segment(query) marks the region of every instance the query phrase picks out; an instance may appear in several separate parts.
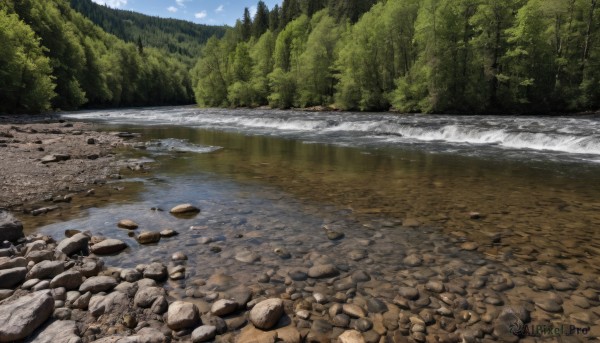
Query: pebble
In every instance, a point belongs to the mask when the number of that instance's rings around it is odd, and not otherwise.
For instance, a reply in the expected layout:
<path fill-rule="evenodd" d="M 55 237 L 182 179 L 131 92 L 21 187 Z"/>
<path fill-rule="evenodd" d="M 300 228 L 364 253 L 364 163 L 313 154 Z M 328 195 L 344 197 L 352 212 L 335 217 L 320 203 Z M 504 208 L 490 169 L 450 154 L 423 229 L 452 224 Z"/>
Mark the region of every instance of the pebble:
<path fill-rule="evenodd" d="M 167 229 L 160 231 L 160 233 L 161 237 L 166 238 L 174 237 L 175 236 L 179 234 L 178 232 L 172 229 Z"/>
<path fill-rule="evenodd" d="M 398 291 L 399 295 L 400 295 L 405 298 L 411 300 L 415 300 L 419 297 L 419 293 L 417 289 L 412 287 L 399 287 Z"/>
<path fill-rule="evenodd" d="M 161 236 L 160 232 L 152 232 L 146 231 L 139 234 L 136 239 L 137 239 L 138 243 L 143 244 L 152 244 L 160 242 Z"/>
<path fill-rule="evenodd" d="M 174 261 L 183 261 L 188 259 L 188 257 L 182 252 L 176 252 L 171 255 L 171 260 Z"/>
<path fill-rule="evenodd" d="M 339 342 L 342 343 L 366 343 L 365 340 L 360 332 L 353 330 L 349 330 L 344 332 L 338 337 Z"/>
<path fill-rule="evenodd" d="M 196 213 L 200 212 L 200 209 L 191 204 L 187 203 L 185 204 L 181 204 L 174 207 L 170 210 L 170 213 L 175 214 L 185 214 Z"/>
<path fill-rule="evenodd" d="M 361 307 L 355 304 L 343 304 L 342 310 L 343 312 L 351 317 L 356 318 L 361 318 L 366 316 L 366 314 L 365 310 Z"/>
<path fill-rule="evenodd" d="M 415 254 L 411 254 L 404 258 L 403 261 L 404 264 L 410 267 L 416 267 L 420 266 L 423 262 L 423 261 L 420 256 L 419 256 Z"/>
<path fill-rule="evenodd" d="M 124 220 L 120 220 L 117 225 L 118 227 L 130 230 L 134 230 L 138 228 L 139 226 L 137 223 L 129 219 L 122 219 Z"/>
<path fill-rule="evenodd" d="M 477 243 L 469 241 L 470 242 L 465 242 L 460 245 L 462 246 L 460 246 L 462 250 L 471 251 L 477 250 L 479 246 L 478 245 Z"/>
<path fill-rule="evenodd" d="M 330 277 L 337 276 L 339 273 L 337 269 L 334 265 L 330 264 L 324 264 L 322 265 L 316 265 L 312 267 L 308 270 L 308 276 L 312 278 L 326 278 Z"/>
<path fill-rule="evenodd" d="M 548 298 L 544 298 L 535 302 L 535 305 L 542 309 L 542 310 L 553 313 L 561 312 L 563 307 L 559 304 L 553 299 Z"/>

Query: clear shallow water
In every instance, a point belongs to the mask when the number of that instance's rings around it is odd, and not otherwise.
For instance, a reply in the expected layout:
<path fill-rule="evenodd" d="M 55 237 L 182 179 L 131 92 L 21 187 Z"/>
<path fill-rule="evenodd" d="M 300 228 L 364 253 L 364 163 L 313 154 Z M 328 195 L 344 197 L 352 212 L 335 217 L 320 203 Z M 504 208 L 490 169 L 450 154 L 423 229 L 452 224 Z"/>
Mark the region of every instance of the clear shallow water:
<path fill-rule="evenodd" d="M 122 111 L 108 111 L 74 114 L 79 118 L 108 120 L 106 130 L 139 132 L 149 148 L 137 154 L 157 160 L 150 172 L 129 172 L 125 180 L 109 185 L 109 190 L 93 198 L 75 198 L 75 220 L 55 212 L 43 217 L 28 218 L 27 225 L 59 238 L 64 229 L 89 229 L 92 233 L 123 239 L 131 246 L 127 253 L 108 258 L 108 262 L 130 267 L 153 260 L 166 261 L 175 250 L 188 254 L 186 281 L 171 283 L 173 297 L 181 297 L 192 281 L 203 280 L 207 292 L 242 284 L 267 294 L 283 292 L 288 270 L 326 261 L 334 262 L 342 271 L 341 284 L 356 270 L 366 271 L 374 281 L 356 292 L 358 297 L 378 296 L 392 303 L 400 284 L 422 288 L 427 280 L 440 281 L 469 302 L 469 309 L 483 315 L 507 305 L 524 305 L 532 311 L 533 322 L 600 327 L 600 279 L 600 165 L 587 162 L 596 155 L 526 149 L 514 149 L 495 144 L 458 143 L 418 140 L 401 143 L 384 142 L 391 136 L 358 130 L 337 130 L 300 130 L 297 118 L 304 114 L 310 123 L 320 116 L 346 118 L 340 114 L 320 114 L 278 112 L 206 110 L 206 117 L 230 117 L 230 121 L 250 120 L 256 122 L 288 121 L 286 129 L 234 124 L 192 124 L 182 112 L 193 118 L 200 117 L 204 110 L 181 108 Z M 125 217 L 139 222 L 141 230 L 176 229 L 181 234 L 152 246 L 140 246 L 115 224 Z M 581 125 L 572 120 L 547 118 L 546 129 L 559 136 L 561 120 L 570 122 L 567 135 L 596 137 L 591 118 L 584 119 Z M 150 210 L 153 206 L 165 209 L 185 201 L 199 205 L 203 212 L 191 219 L 178 219 L 164 212 Z M 440 119 L 471 125 L 477 120 L 497 121 L 518 131 L 517 118 L 467 118 L 436 117 Z M 414 121 L 413 127 L 443 127 L 431 117 L 403 117 L 365 114 L 366 118 L 394 118 Z M 553 297 L 560 297 L 563 311 L 552 314 L 539 308 L 538 303 Z M 328 241 L 322 225 L 344 232 L 344 240 Z M 414 253 L 424 261 L 420 266 L 408 266 L 403 260 Z M 533 276 L 544 278 L 551 283 L 550 289 L 540 289 Z M 272 274 L 272 283 L 258 284 L 257 279 L 265 273 Z M 421 223 L 417 229 L 400 225 L 408 219 Z M 462 247 L 464 242 L 475 242 L 477 249 L 469 252 Z M 282 259 L 274 249 L 288 250 L 290 258 Z M 347 120 L 360 122 L 362 114 L 349 114 Z M 470 211 L 481 212 L 483 219 L 470 218 Z M 166 122 L 164 113 L 173 113 L 175 122 Z M 144 123 L 141 116 L 161 117 Z M 548 135 L 531 123 L 527 125 L 538 128 L 535 135 Z M 212 239 L 212 243 L 202 244 L 204 236 Z M 250 256 L 255 262 L 248 263 L 241 260 Z M 588 304 L 581 305 L 581 297 L 587 298 Z M 222 248 L 218 254 L 210 249 L 214 247 Z M 471 284 L 481 280 L 479 288 Z M 588 323 L 581 323 L 582 313 Z M 318 281 L 317 288 L 327 285 Z"/>

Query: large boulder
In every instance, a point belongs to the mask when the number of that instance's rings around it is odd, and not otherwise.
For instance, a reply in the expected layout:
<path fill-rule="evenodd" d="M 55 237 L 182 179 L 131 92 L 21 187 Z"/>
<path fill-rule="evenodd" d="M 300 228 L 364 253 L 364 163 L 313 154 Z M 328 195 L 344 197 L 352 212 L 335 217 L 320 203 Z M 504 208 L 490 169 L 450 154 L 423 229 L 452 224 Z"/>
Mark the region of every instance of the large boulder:
<path fill-rule="evenodd" d="M 264 330 L 268 330 L 275 326 L 280 319 L 284 313 L 284 307 L 282 299 L 273 298 L 262 301 L 254 306 L 250 312 L 250 321 L 258 328 Z"/>
<path fill-rule="evenodd" d="M 27 268 L 23 267 L 17 267 L 15 268 L 0 270 L 0 289 L 9 289 L 19 284 L 24 280 L 27 273 Z"/>
<path fill-rule="evenodd" d="M 45 290 L 23 296 L 10 303 L 0 305 L 0 342 L 8 342 L 21 340 L 30 335 L 49 318 L 54 309 L 54 300 L 50 291 Z"/>
<path fill-rule="evenodd" d="M 15 242 L 19 239 L 24 237 L 23 228 L 22 223 L 13 216 L 13 215 L 6 211 L 0 210 L 0 242 L 7 241 Z"/>
<path fill-rule="evenodd" d="M 32 279 L 36 278 L 39 279 L 52 278 L 60 274 L 64 271 L 64 263 L 60 261 L 42 261 L 39 263 L 34 265 L 29 272 L 27 276 L 28 279 Z"/>
<path fill-rule="evenodd" d="M 41 330 L 27 342 L 30 343 L 81 343 L 82 341 L 78 335 L 79 331 L 75 321 L 66 320 L 68 321 L 59 320 L 52 323 Z"/>

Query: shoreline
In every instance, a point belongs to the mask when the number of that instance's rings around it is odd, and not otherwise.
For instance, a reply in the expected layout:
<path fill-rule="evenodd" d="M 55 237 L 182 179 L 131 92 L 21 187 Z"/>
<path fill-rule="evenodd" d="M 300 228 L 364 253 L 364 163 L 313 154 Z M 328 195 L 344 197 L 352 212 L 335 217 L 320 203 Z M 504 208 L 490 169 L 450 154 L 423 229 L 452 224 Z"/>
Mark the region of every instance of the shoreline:
<path fill-rule="evenodd" d="M 131 145 L 124 138 L 113 132 L 99 132 L 96 124 L 65 120 L 55 116 L 42 115 L 30 117 L 0 117 L 0 207 L 16 212 L 31 212 L 37 204 L 44 202 L 54 204 L 69 201 L 72 194 L 89 191 L 94 187 L 105 183 L 107 179 L 117 176 L 120 168 L 114 150 Z"/>

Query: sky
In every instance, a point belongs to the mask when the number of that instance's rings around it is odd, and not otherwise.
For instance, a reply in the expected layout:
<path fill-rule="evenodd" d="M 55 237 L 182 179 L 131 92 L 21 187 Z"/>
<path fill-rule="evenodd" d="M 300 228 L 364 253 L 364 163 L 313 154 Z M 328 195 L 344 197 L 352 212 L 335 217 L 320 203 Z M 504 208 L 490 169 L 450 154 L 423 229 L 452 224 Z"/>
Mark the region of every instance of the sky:
<path fill-rule="evenodd" d="M 130 10 L 154 16 L 180 19 L 190 21 L 195 23 L 211 25 L 228 25 L 233 26 L 237 19 L 241 19 L 245 7 L 248 7 L 252 15 L 255 13 L 258 0 L 91 0 L 97 3 L 120 9 Z M 270 10 L 276 4 L 280 4 L 282 0 L 263 0 Z"/>

